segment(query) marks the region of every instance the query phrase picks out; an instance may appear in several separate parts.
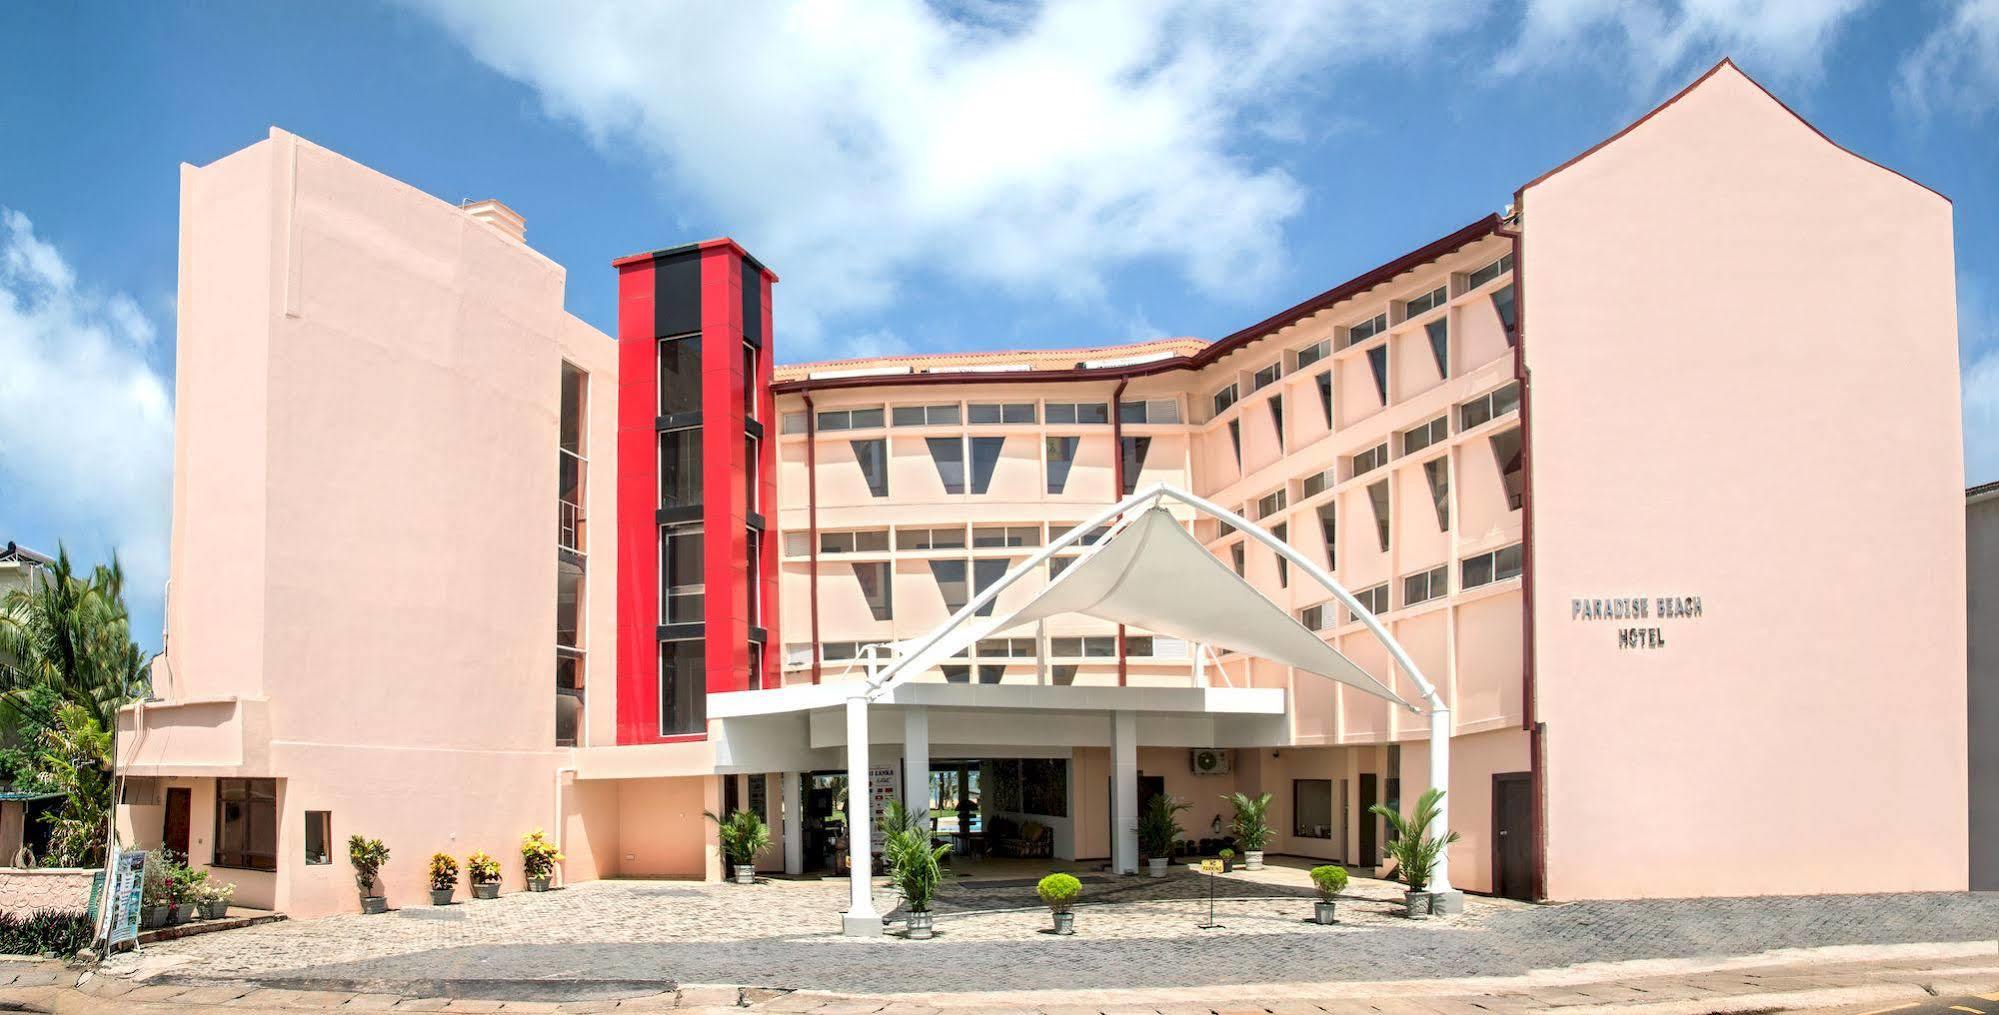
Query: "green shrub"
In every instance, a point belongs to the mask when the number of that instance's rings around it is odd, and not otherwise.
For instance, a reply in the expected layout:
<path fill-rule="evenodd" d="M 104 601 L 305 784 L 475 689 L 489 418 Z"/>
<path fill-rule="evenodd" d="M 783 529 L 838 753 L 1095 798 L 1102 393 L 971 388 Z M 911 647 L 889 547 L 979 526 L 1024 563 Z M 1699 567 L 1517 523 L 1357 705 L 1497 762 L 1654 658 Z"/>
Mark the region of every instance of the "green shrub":
<path fill-rule="evenodd" d="M 44 955 L 66 958 L 89 946 L 95 931 L 86 913 L 74 911 L 38 910 L 24 918 L 8 913 L 0 913 L 0 953 L 16 955 Z"/>
<path fill-rule="evenodd" d="M 1225 847 L 1218 851 L 1218 857 L 1225 861 L 1233 859 L 1236 855 L 1234 849 Z"/>
<path fill-rule="evenodd" d="M 1339 865 L 1324 865 L 1311 869 L 1310 876 L 1322 900 L 1330 902 L 1346 888 L 1350 879 L 1348 871 Z"/>
<path fill-rule="evenodd" d="M 481 884 L 494 884 L 501 881 L 501 873 L 499 861 L 482 851 L 476 851 L 467 858 L 466 869 L 472 883 L 476 885 Z"/>
<path fill-rule="evenodd" d="M 772 837 L 768 825 L 752 811 L 739 809 L 730 813 L 726 820 L 704 811 L 704 817 L 716 823 L 722 848 L 727 861 L 733 866 L 749 866 L 754 864 L 756 855 L 770 848 Z"/>
<path fill-rule="evenodd" d="M 1431 833 L 1444 793 L 1433 786 L 1421 795 L 1411 815 L 1406 819 L 1397 811 L 1382 804 L 1374 804 L 1369 811 L 1384 818 L 1395 834 L 1395 839 L 1386 848 L 1387 855 L 1396 862 L 1396 872 L 1412 892 L 1421 892 L 1426 888 L 1445 849 L 1460 839 L 1459 833 L 1446 829 L 1441 835 Z"/>
<path fill-rule="evenodd" d="M 357 834 L 350 837 L 349 843 L 350 863 L 355 872 L 355 880 L 361 896 L 367 897 L 371 896 L 376 877 L 389 858 L 390 850 L 378 839 L 367 839 Z"/>
<path fill-rule="evenodd" d="M 902 895 L 908 912 L 929 912 L 942 876 L 941 859 L 951 850 L 949 844 L 933 846 L 926 821 L 904 820 L 903 827 L 897 828 L 890 822 L 891 829 L 884 843 L 883 858 L 889 878 Z"/>
<path fill-rule="evenodd" d="M 1239 792 L 1225 798 L 1231 805 L 1234 812 L 1230 827 L 1237 844 L 1246 851 L 1262 851 L 1274 834 L 1266 819 L 1268 809 L 1273 799 L 1272 794 L 1266 792 L 1255 797 Z"/>
<path fill-rule="evenodd" d="M 1183 836 L 1176 814 L 1191 809 L 1190 804 L 1162 793 L 1151 798 L 1139 822 L 1138 835 L 1142 849 L 1148 858 L 1170 858 L 1174 844 Z"/>
<path fill-rule="evenodd" d="M 542 829 L 538 828 L 522 838 L 524 876 L 530 879 L 552 878 L 554 865 L 566 859 Z"/>
<path fill-rule="evenodd" d="M 1078 879 L 1068 873 L 1053 873 L 1042 878 L 1037 885 L 1037 892 L 1040 898 L 1054 913 L 1067 913 L 1081 891 L 1081 884 Z"/>
<path fill-rule="evenodd" d="M 445 891 L 454 889 L 457 883 L 460 871 L 459 866 L 454 857 L 443 853 L 436 853 L 430 860 L 429 868 L 430 886 L 433 891 Z"/>

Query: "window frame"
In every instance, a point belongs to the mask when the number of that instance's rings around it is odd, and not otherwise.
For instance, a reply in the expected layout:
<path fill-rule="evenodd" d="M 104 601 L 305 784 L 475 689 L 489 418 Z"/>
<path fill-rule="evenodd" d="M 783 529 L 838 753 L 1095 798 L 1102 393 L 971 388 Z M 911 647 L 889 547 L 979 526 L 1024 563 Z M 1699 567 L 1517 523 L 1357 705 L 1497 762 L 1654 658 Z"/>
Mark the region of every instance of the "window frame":
<path fill-rule="evenodd" d="M 276 872 L 278 861 L 277 851 L 280 840 L 277 778 L 233 777 L 217 777 L 215 781 L 215 801 L 212 857 L 209 866 L 234 870 Z M 242 847 L 232 851 L 226 849 L 224 836 L 226 807 L 225 792 L 233 784 L 240 784 L 243 794 Z M 253 853 L 249 847 L 255 838 L 255 818 L 259 804 L 268 804 L 273 847 L 270 853 Z M 269 800 L 259 801 L 252 797 L 252 789 L 259 785 L 268 786 Z M 268 867 L 252 861 L 268 857 Z"/>

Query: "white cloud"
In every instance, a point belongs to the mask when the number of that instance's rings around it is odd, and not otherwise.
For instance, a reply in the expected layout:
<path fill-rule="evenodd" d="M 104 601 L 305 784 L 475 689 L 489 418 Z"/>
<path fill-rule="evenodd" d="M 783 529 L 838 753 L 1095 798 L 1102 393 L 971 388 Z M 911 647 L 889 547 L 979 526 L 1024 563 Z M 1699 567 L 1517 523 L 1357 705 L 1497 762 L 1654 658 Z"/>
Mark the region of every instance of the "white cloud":
<path fill-rule="evenodd" d="M 694 199 L 783 275 L 789 354 L 826 354 L 831 323 L 888 305 L 900 280 L 919 267 L 964 283 L 1085 301 L 1101 299 L 1106 269 L 1137 258 L 1161 259 L 1210 295 L 1253 301 L 1282 268 L 1284 224 L 1303 208 L 1304 190 L 1289 173 L 1252 155 L 1252 147 L 1286 136 L 1287 109 L 1318 92 L 1341 66 L 1413 55 L 1437 33 L 1469 31 L 1483 5 L 1465 0 L 1320 0 L 1310 3 L 1238 5 L 1202 0 L 1092 0 L 1039 7 L 975 4 L 951 16 L 918 0 L 720 5 L 551 5 L 522 0 L 416 0 L 485 63 L 534 87 L 552 113 L 575 121 L 604 149 L 635 149 L 658 167 L 673 199 Z"/>
<path fill-rule="evenodd" d="M 0 536 L 17 539 L 31 520 L 61 538 L 82 561 L 105 559 L 116 548 L 128 574 L 128 596 L 137 611 L 156 615 L 167 570 L 173 416 L 170 383 L 147 363 L 144 350 L 154 341 L 154 327 L 130 297 L 83 287 L 57 248 L 37 237 L 29 217 L 16 210 L 0 209 L 0 495 Z M 53 553 L 53 544 L 35 547 Z"/>
<path fill-rule="evenodd" d="M 1955 9 L 1902 62 L 1894 95 L 1903 106 L 1921 117 L 1951 110 L 1979 116 L 1999 108 L 1999 0 L 1960 0 Z"/>
<path fill-rule="evenodd" d="M 1500 74 L 1513 74 L 1583 61 L 1600 61 L 1602 70 L 1626 75 L 1633 93 L 1650 102 L 1662 84 L 1699 72 L 1723 56 L 1733 56 L 1750 73 L 1790 85 L 1813 84 L 1820 76 L 1833 40 L 1851 17 L 1873 0 L 1528 0 L 1520 35 L 1498 63 Z"/>

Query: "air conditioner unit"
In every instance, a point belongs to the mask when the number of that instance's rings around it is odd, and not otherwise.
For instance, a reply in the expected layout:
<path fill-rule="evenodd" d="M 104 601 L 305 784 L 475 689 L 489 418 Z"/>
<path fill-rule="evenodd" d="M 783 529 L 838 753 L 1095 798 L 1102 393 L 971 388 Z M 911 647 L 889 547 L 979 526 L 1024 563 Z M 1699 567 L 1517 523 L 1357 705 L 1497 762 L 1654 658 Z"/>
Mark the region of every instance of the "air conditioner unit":
<path fill-rule="evenodd" d="M 1231 770 L 1232 752 L 1225 749 L 1195 749 L 1190 751 L 1190 767 L 1194 774 L 1209 775 L 1228 774 Z"/>

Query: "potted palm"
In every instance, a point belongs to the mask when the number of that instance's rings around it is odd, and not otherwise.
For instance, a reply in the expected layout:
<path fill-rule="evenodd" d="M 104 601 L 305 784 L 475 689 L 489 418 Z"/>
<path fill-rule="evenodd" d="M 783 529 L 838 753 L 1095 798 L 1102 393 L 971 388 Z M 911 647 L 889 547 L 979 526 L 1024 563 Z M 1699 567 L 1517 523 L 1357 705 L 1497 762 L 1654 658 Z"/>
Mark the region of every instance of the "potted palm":
<path fill-rule="evenodd" d="M 371 893 L 375 886 L 378 874 L 389 858 L 390 850 L 378 839 L 367 839 L 357 834 L 349 838 L 349 860 L 355 872 L 355 880 L 360 896 L 361 909 L 364 914 L 380 914 L 386 911 L 386 896 Z"/>
<path fill-rule="evenodd" d="M 928 940 L 933 934 L 934 918 L 931 908 L 942 876 L 941 861 L 951 848 L 949 844 L 933 845 L 927 821 L 920 813 L 913 815 L 896 805 L 886 817 L 885 826 L 891 830 L 884 843 L 883 857 L 889 878 L 903 898 L 907 936 L 913 940 Z"/>
<path fill-rule="evenodd" d="M 1273 797 L 1268 792 L 1252 797 L 1240 791 L 1227 798 L 1235 812 L 1230 827 L 1237 844 L 1243 851 L 1244 869 L 1253 871 L 1263 869 L 1263 849 L 1274 834 L 1267 821 L 1267 812 Z"/>
<path fill-rule="evenodd" d="M 1435 822 L 1443 792 L 1433 786 L 1422 794 L 1411 814 L 1406 818 L 1397 811 L 1382 804 L 1373 805 L 1369 811 L 1384 818 L 1394 832 L 1394 840 L 1385 848 L 1407 888 L 1405 902 L 1409 919 L 1423 919 L 1430 915 L 1433 897 L 1426 890 L 1443 851 L 1461 838 L 1458 834 L 1447 829 L 1440 835 L 1432 834 L 1429 827 Z"/>
<path fill-rule="evenodd" d="M 1337 897 L 1349 884 L 1349 874 L 1343 867 L 1336 865 L 1322 865 L 1312 869 L 1309 873 L 1320 898 L 1314 905 L 1314 920 L 1320 925 L 1330 925 L 1335 923 L 1335 905 Z"/>
<path fill-rule="evenodd" d="M 1189 809 L 1191 805 L 1162 793 L 1152 797 L 1140 819 L 1137 831 L 1141 847 L 1147 856 L 1150 876 L 1154 878 L 1164 878 L 1174 845 L 1183 836 L 1176 814 Z"/>
<path fill-rule="evenodd" d="M 451 855 L 436 852 L 430 859 L 429 868 L 431 903 L 437 907 L 451 904 L 460 871 L 458 863 Z"/>
<path fill-rule="evenodd" d="M 742 885 L 755 884 L 755 856 L 771 847 L 772 839 L 769 827 L 757 814 L 747 810 L 737 809 L 724 820 L 711 813 L 704 813 L 705 817 L 716 823 L 725 859 L 732 866 L 735 883 Z"/>
<path fill-rule="evenodd" d="M 1079 894 L 1081 886 L 1078 879 L 1068 873 L 1053 873 L 1042 878 L 1037 885 L 1037 893 L 1044 904 L 1050 908 L 1054 923 L 1054 934 L 1065 936 L 1072 935 L 1074 918 L 1071 908 Z"/>
<path fill-rule="evenodd" d="M 498 898 L 501 875 L 500 866 L 497 860 L 482 851 L 477 851 L 467 857 L 466 868 L 472 891 L 472 897 L 476 900 L 489 900 Z"/>
<path fill-rule="evenodd" d="M 531 892 L 544 892 L 548 890 L 555 864 L 566 859 L 557 849 L 554 843 L 547 838 L 543 830 L 537 828 L 523 838 L 522 847 L 524 875 Z"/>

